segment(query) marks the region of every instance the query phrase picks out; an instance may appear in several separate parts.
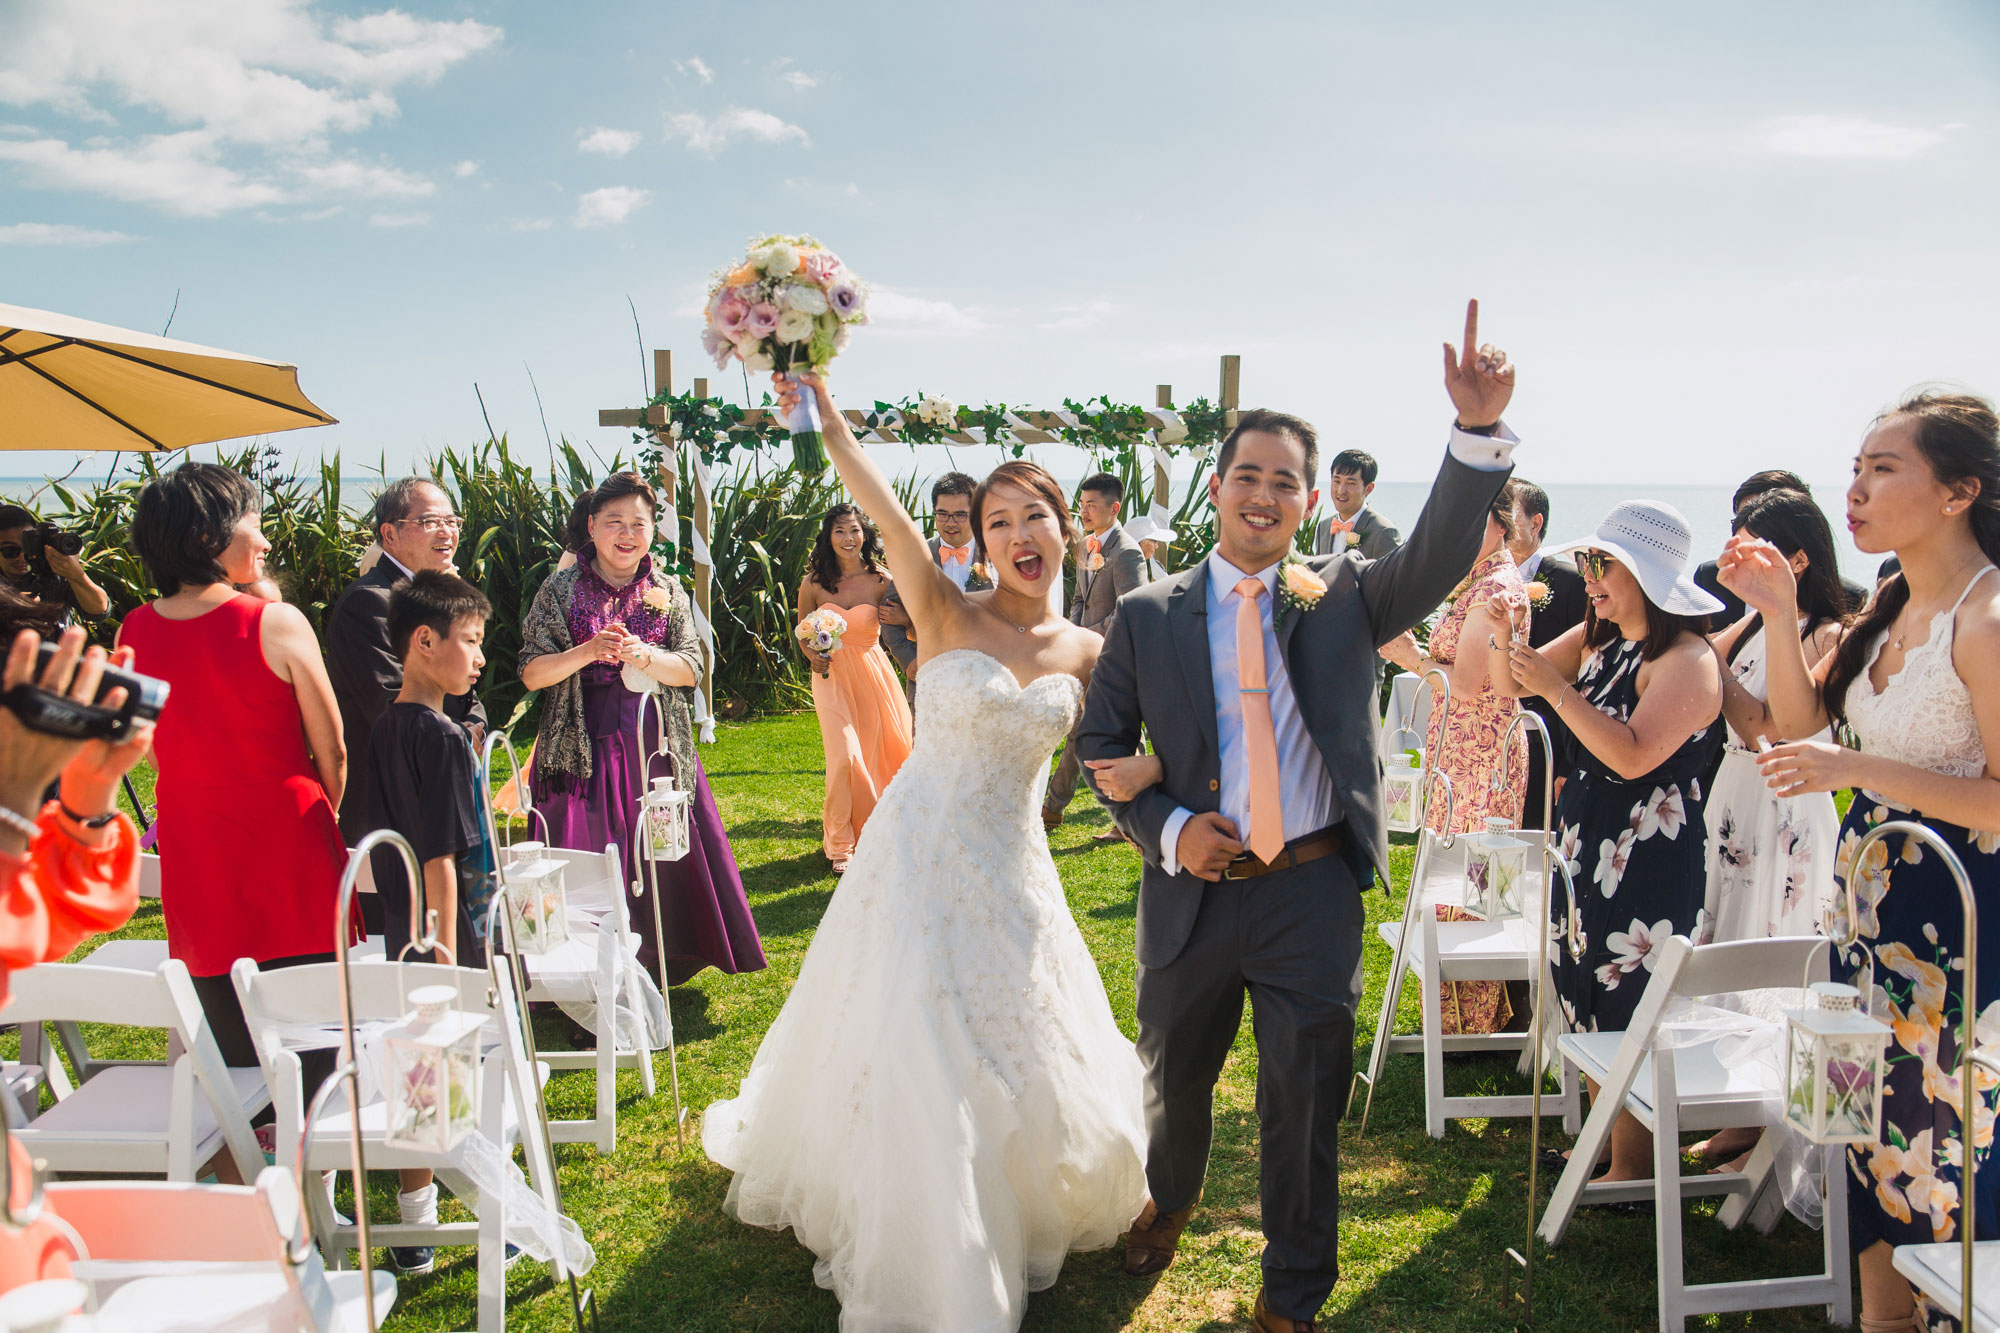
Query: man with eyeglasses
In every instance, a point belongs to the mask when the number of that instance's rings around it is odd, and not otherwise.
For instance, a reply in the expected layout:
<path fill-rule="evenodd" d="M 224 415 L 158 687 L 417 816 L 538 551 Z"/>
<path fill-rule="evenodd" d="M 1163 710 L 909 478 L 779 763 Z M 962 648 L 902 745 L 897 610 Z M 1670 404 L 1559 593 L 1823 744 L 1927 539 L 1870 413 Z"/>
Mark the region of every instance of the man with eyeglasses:
<path fill-rule="evenodd" d="M 0 577 L 20 592 L 51 608 L 57 623 L 68 624 L 72 612 L 88 620 L 102 619 L 109 611 L 109 596 L 91 579 L 79 557 L 63 553 L 52 544 L 43 545 L 40 557 L 32 560 L 26 553 L 24 539 L 27 533 L 41 526 L 33 514 L 19 505 L 0 505 Z"/>
<path fill-rule="evenodd" d="M 423 570 L 452 572 L 461 523 L 446 492 L 428 478 L 406 477 L 390 482 L 376 498 L 372 525 L 384 555 L 345 589 L 328 618 L 324 638 L 327 667 L 340 713 L 348 757 L 349 782 L 340 813 L 341 832 L 351 847 L 370 831 L 365 813 L 373 807 L 369 740 L 375 723 L 402 688 L 402 665 L 391 645 L 387 621 L 391 591 L 396 584 Z M 475 691 L 445 698 L 444 713 L 465 728 L 475 748 L 481 744 L 488 719 Z"/>

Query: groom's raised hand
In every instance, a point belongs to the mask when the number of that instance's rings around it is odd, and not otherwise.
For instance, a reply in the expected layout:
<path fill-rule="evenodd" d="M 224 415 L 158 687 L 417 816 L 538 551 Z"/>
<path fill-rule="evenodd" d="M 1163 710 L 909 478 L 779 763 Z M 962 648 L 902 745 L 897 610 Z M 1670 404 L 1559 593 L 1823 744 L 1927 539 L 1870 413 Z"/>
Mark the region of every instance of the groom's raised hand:
<path fill-rule="evenodd" d="M 1515 383 L 1515 368 L 1509 363 L 1505 352 L 1488 344 L 1478 344 L 1478 301 L 1468 301 L 1462 349 L 1456 350 L 1448 342 L 1443 345 L 1446 387 L 1456 409 L 1458 424 L 1465 429 L 1480 430 L 1498 423 L 1511 398 Z"/>
<path fill-rule="evenodd" d="M 1193 814 L 1182 826 L 1176 845 L 1176 858 L 1181 868 L 1206 881 L 1218 881 L 1226 868 L 1243 850 L 1235 822 L 1215 811 Z"/>

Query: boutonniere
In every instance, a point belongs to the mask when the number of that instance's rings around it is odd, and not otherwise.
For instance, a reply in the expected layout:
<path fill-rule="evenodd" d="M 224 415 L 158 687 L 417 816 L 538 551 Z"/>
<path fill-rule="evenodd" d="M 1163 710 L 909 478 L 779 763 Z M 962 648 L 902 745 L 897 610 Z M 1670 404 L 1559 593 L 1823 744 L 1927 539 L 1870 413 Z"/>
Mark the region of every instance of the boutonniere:
<path fill-rule="evenodd" d="M 1551 600 L 1552 592 L 1548 584 L 1540 579 L 1526 583 L 1524 589 L 1530 608 L 1538 610 L 1545 608 Z"/>
<path fill-rule="evenodd" d="M 981 561 L 972 563 L 970 567 L 970 572 L 973 577 L 990 584 L 994 582 L 992 566 L 985 562 Z"/>
<path fill-rule="evenodd" d="M 1289 557 L 1281 564 L 1278 582 L 1280 611 L 1295 607 L 1302 612 L 1312 610 L 1328 590 L 1325 581 L 1296 557 Z"/>
<path fill-rule="evenodd" d="M 1084 567 L 1087 572 L 1097 572 L 1103 569 L 1105 562 L 1101 552 L 1093 551 L 1087 556 Z"/>
<path fill-rule="evenodd" d="M 670 595 L 665 588 L 657 584 L 651 584 L 643 592 L 642 601 L 648 607 L 656 611 L 665 612 L 669 610 L 672 604 Z"/>

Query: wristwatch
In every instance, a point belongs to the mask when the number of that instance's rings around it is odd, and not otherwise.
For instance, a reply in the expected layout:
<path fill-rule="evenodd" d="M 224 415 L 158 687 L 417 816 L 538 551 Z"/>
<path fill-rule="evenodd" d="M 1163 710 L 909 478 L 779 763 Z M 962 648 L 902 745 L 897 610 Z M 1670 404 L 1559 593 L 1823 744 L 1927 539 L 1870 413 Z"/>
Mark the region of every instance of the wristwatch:
<path fill-rule="evenodd" d="M 100 815 L 86 817 L 73 810 L 58 797 L 58 805 L 61 813 L 67 818 L 82 827 L 88 829 L 100 829 L 109 825 L 118 818 L 119 812 L 115 807 L 111 810 Z"/>

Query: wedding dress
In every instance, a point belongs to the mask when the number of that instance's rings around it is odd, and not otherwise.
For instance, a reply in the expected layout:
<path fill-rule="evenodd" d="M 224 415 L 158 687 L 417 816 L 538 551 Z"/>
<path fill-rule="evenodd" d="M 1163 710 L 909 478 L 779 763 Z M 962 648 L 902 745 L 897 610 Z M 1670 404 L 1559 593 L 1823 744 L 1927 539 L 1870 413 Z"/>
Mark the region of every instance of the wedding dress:
<path fill-rule="evenodd" d="M 942 652 L 921 668 L 916 745 L 867 824 L 781 1013 L 768 1032 L 736 1099 L 709 1106 L 702 1136 L 709 1157 L 734 1173 L 725 1208 L 746 1224 L 793 1231 L 818 1257 L 814 1279 L 839 1297 L 843 1333 L 1012 1333 L 1024 1314 L 1026 1293 L 1051 1287 L 1069 1250 L 1109 1247 L 1146 1201 L 1141 1063 L 1114 1021 L 1097 968 L 1070 913 L 1039 819 L 1036 783 L 1081 707 L 1081 685 L 1069 674 L 1043 675 L 1023 687 L 999 661 L 973 649 Z"/>

